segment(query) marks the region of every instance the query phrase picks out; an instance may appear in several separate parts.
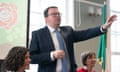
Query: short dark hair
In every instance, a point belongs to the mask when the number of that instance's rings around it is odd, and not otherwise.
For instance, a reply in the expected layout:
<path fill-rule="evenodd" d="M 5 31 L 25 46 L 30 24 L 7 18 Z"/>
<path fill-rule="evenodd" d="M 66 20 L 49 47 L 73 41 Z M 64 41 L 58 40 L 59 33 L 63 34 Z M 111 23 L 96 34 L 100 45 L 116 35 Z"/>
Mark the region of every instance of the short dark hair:
<path fill-rule="evenodd" d="M 12 71 L 17 71 L 19 67 L 23 66 L 25 58 L 25 54 L 30 51 L 28 50 L 30 49 L 20 46 L 15 46 L 17 47 L 13 47 L 8 53 L 8 54 L 5 59 L 3 65 L 5 69 L 5 70 Z"/>
<path fill-rule="evenodd" d="M 44 17 L 48 17 L 48 10 L 51 8 L 59 8 L 55 6 L 51 6 L 47 8 L 44 10 Z"/>
<path fill-rule="evenodd" d="M 86 66 L 86 61 L 88 57 L 92 57 L 92 55 L 95 55 L 96 57 L 96 53 L 95 52 L 87 51 L 88 52 L 83 52 L 81 55 L 82 64 Z"/>

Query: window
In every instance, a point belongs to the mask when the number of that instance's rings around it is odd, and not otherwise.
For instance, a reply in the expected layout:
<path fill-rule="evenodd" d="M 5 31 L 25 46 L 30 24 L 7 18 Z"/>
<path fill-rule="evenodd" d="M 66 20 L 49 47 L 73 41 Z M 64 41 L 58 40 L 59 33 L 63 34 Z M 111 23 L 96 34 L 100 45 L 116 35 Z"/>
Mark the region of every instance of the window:
<path fill-rule="evenodd" d="M 110 0 L 110 14 L 113 15 L 113 14 L 117 15 L 117 21 L 114 22 L 111 28 L 111 33 L 110 34 L 111 38 L 110 36 L 111 42 L 110 41 L 111 50 L 111 72 L 119 72 L 119 68 L 120 62 L 119 63 L 120 59 L 120 44 L 119 46 L 120 40 L 120 7 L 117 6 L 119 6 L 119 2 L 117 1 Z"/>

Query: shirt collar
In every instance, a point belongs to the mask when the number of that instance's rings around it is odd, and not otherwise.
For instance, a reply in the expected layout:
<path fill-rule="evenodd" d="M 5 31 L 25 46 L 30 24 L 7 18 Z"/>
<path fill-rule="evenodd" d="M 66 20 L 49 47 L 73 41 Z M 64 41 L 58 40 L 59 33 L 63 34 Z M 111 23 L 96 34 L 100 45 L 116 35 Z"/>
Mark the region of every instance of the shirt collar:
<path fill-rule="evenodd" d="M 87 66 L 83 66 L 83 69 L 88 70 Z M 94 68 L 93 70 L 92 68 L 92 72 L 95 72 Z"/>
<path fill-rule="evenodd" d="M 54 32 L 55 30 L 55 29 L 48 25 L 47 26 L 50 32 Z"/>
<path fill-rule="evenodd" d="M 47 25 L 47 26 L 50 31 L 50 32 L 54 32 L 55 30 L 55 28 L 50 27 L 52 26 Z M 60 28 L 56 29 L 59 31 L 60 31 Z"/>
<path fill-rule="evenodd" d="M 87 70 L 87 67 L 85 66 L 82 67 L 86 70 Z"/>

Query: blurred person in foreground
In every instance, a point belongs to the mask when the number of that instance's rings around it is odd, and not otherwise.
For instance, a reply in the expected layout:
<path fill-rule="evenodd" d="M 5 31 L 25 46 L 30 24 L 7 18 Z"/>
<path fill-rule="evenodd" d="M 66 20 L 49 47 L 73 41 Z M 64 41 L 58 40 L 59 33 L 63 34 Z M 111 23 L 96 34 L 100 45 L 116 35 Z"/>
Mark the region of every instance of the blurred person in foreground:
<path fill-rule="evenodd" d="M 29 51 L 29 49 L 24 47 L 19 46 L 15 46 L 17 47 L 14 47 L 9 51 L 7 56 L 6 57 L 4 61 L 3 66 L 5 70 L 5 72 L 25 72 L 25 69 L 29 69 L 29 65 L 31 61 Z"/>

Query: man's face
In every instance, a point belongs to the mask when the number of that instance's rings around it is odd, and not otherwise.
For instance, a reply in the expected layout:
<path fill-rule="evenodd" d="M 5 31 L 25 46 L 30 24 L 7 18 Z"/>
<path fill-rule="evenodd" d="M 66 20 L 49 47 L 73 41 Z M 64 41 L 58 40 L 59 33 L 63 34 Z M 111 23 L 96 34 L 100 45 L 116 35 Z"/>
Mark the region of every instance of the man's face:
<path fill-rule="evenodd" d="M 50 25 L 50 26 L 54 28 L 58 28 L 61 22 L 61 16 L 59 15 L 61 15 L 59 11 L 58 12 L 58 8 L 50 8 L 48 11 L 48 17 L 44 18 L 46 19 L 46 23 Z"/>

